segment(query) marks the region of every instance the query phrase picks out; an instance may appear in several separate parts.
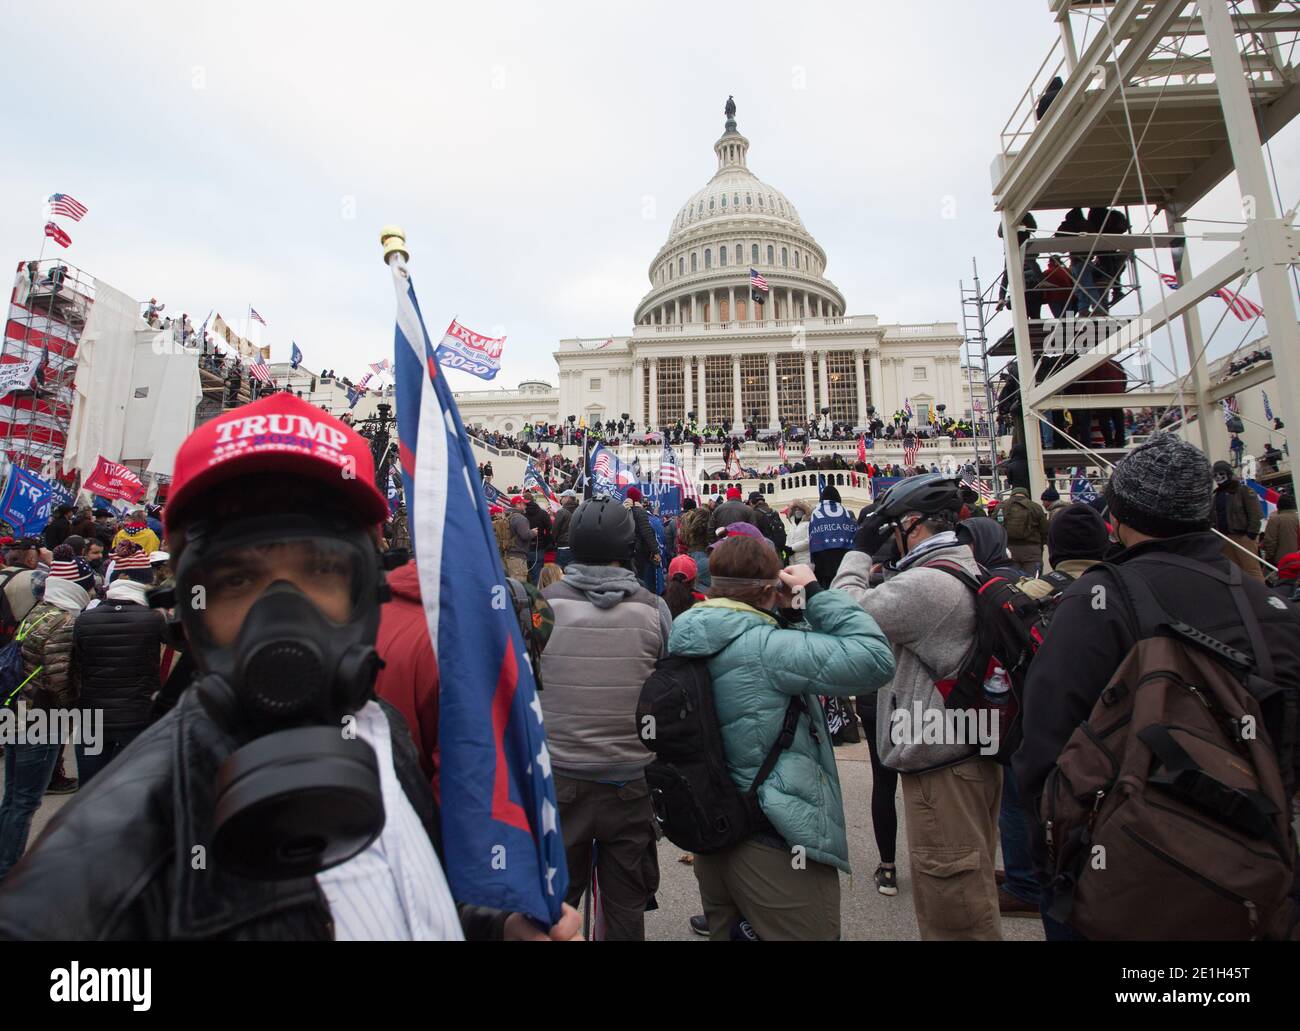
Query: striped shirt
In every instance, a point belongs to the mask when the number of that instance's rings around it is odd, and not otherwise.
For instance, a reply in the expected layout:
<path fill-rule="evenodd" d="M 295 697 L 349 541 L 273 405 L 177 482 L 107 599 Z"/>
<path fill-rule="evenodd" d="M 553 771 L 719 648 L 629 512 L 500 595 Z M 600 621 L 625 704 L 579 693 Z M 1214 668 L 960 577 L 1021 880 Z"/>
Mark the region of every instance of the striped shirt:
<path fill-rule="evenodd" d="M 356 714 L 357 737 L 371 745 L 378 761 L 386 820 L 380 836 L 362 853 L 342 864 L 317 874 L 317 880 L 328 901 L 338 941 L 411 940 L 464 940 L 455 905 L 439 861 L 421 821 L 396 778 L 388 720 L 382 709 L 372 700 Z"/>

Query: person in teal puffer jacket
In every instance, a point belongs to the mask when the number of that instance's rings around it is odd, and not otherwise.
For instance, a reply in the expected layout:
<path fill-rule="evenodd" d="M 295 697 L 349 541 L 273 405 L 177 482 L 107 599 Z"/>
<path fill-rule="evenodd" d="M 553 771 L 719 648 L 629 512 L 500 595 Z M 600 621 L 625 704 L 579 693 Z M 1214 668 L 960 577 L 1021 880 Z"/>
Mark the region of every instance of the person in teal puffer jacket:
<path fill-rule="evenodd" d="M 740 791 L 748 791 L 767 752 L 779 735 L 791 697 L 802 696 L 804 702 L 793 741 L 757 792 L 760 809 L 770 825 L 735 847 L 714 855 L 696 855 L 694 864 L 712 940 L 728 940 L 734 927 L 745 919 L 763 940 L 834 940 L 840 931 L 838 871 L 850 872 L 842 797 L 829 730 L 817 695 L 849 696 L 876 690 L 894 677 L 891 645 L 874 621 L 844 593 L 822 589 L 806 565 L 784 569 L 769 542 L 739 536 L 725 540 L 710 554 L 711 597 L 678 616 L 669 639 L 669 651 L 678 655 L 707 657 L 729 772 Z M 805 605 L 806 628 L 782 628 L 770 610 L 794 604 L 796 598 Z"/>

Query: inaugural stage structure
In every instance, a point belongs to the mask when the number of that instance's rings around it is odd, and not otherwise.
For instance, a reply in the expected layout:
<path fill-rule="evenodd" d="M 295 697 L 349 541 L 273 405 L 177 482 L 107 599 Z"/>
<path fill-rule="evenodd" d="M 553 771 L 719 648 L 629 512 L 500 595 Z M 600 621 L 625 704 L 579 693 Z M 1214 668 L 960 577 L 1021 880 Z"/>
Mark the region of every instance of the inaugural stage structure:
<path fill-rule="evenodd" d="M 1004 127 L 992 171 L 994 205 L 1000 216 L 1013 329 L 990 353 L 1014 353 L 1020 381 L 1019 411 L 1034 497 L 1046 484 L 1044 470 L 1073 465 L 1108 466 L 1121 452 L 1095 444 L 1090 432 L 1061 426 L 1059 416 L 1050 441 L 1069 446 L 1045 448 L 1041 428 L 1066 409 L 1094 412 L 1142 406 L 1178 410 L 1177 427 L 1212 458 L 1225 457 L 1227 440 L 1219 401 L 1263 379 L 1276 378 L 1279 405 L 1291 413 L 1300 397 L 1294 267 L 1300 254 L 1293 209 L 1282 208 L 1267 149 L 1268 142 L 1300 110 L 1300 85 L 1292 58 L 1300 30 L 1300 13 L 1293 4 L 1132 0 L 1096 4 L 1048 0 L 1060 35 Z M 1072 293 L 1087 286 L 1076 273 L 1095 255 L 1117 254 L 1126 268 L 1117 282 L 1117 299 L 1133 294 L 1137 311 L 1074 323 L 1067 332 L 1057 320 L 1027 317 L 1025 259 L 1051 253 L 1074 255 Z M 1257 280 L 1273 361 L 1220 385 L 1211 384 L 1206 352 L 1215 334 L 1204 334 L 1195 307 L 1225 286 L 1235 292 Z M 1126 209 L 1130 232 L 1085 231 L 1071 236 L 1036 236 L 1025 230 L 1033 213 L 1076 208 Z M 1173 350 L 1175 368 L 1155 377 L 1170 387 L 1151 391 L 1151 375 L 1128 373 L 1129 392 L 1095 393 L 1087 385 L 1103 365 L 1137 369 L 1155 341 Z M 1188 211 L 1234 172 L 1241 202 L 1241 218 L 1225 225 L 1190 220 L 1201 232 L 1189 231 Z M 1199 271 L 1192 268 L 1186 244 L 1188 237 L 1225 246 L 1226 252 Z M 1137 268 L 1148 268 L 1146 296 L 1131 290 Z"/>

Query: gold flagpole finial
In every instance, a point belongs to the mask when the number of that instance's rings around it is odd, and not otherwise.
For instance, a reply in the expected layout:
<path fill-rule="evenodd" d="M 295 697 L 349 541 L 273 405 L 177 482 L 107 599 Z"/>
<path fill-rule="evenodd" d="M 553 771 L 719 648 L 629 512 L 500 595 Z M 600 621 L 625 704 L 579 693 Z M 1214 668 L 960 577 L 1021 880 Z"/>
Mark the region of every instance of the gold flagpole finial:
<path fill-rule="evenodd" d="M 390 225 L 382 228 L 380 232 L 381 243 L 384 249 L 384 261 L 386 265 L 393 254 L 400 254 L 404 261 L 409 261 L 409 253 L 406 246 L 404 230 L 397 226 Z"/>

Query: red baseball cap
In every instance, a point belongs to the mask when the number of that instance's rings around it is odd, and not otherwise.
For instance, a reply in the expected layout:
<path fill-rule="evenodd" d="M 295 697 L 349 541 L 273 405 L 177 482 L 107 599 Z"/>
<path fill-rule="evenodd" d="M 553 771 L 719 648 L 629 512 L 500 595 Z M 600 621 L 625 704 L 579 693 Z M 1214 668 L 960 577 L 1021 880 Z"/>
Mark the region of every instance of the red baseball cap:
<path fill-rule="evenodd" d="M 732 486 L 727 489 L 726 496 L 728 500 L 739 500 L 741 496 L 741 491 L 739 487 Z"/>
<path fill-rule="evenodd" d="M 174 532 L 186 510 L 196 498 L 227 481 L 254 473 L 273 472 L 314 479 L 337 490 L 367 523 L 381 523 L 388 518 L 388 503 L 374 483 L 374 464 L 368 442 L 348 426 L 321 409 L 291 394 L 279 391 L 259 401 L 230 410 L 193 430 L 177 451 L 165 518 L 168 535 Z"/>

